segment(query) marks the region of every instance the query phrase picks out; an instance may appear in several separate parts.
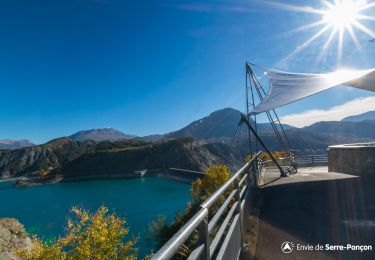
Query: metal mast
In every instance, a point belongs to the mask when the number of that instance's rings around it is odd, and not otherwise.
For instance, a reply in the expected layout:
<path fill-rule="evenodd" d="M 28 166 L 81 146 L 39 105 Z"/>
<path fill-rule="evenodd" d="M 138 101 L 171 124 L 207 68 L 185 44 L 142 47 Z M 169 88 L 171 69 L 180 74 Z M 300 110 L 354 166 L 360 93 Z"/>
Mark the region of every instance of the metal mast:
<path fill-rule="evenodd" d="M 260 82 L 258 78 L 254 72 L 252 67 L 250 63 L 246 62 L 246 119 L 248 127 L 248 133 L 250 153 L 253 154 L 252 140 L 252 136 L 254 136 L 255 142 L 255 152 L 258 152 L 258 144 L 260 143 L 270 155 L 273 161 L 276 161 L 272 154 L 261 139 L 259 138 L 258 131 L 257 119 L 256 115 L 250 112 L 256 107 L 255 100 L 255 94 L 260 102 L 266 97 L 266 92 Z M 268 119 L 270 123 L 271 128 L 275 135 L 282 150 L 287 152 L 291 162 L 294 172 L 296 172 L 296 168 L 294 164 L 294 153 L 291 149 L 291 145 L 287 136 L 284 128 L 275 110 L 274 109 L 269 111 L 265 112 Z M 282 175 L 287 175 L 293 172 L 289 167 L 283 170 L 277 162 L 277 166 L 278 166 Z"/>

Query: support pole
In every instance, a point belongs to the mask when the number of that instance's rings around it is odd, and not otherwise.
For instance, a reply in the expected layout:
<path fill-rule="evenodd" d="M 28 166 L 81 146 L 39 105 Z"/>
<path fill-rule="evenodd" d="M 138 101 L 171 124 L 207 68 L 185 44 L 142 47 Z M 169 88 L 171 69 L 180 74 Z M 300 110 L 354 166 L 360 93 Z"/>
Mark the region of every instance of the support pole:
<path fill-rule="evenodd" d="M 264 143 L 260 138 L 254 129 L 249 122 L 246 115 L 245 115 L 241 113 L 241 122 L 245 123 L 251 131 L 256 138 L 258 142 L 262 145 L 266 152 L 268 153 L 272 160 L 278 168 L 280 171 L 282 177 L 284 177 L 288 176 L 272 154 Z"/>

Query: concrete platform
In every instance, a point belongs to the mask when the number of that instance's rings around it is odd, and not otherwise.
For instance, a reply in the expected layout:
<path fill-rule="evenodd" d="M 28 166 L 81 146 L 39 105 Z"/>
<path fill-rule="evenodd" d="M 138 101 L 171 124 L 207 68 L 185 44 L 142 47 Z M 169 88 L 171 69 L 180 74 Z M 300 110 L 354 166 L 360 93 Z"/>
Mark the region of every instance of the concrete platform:
<path fill-rule="evenodd" d="M 251 253 L 243 256 L 244 260 L 252 257 L 256 259 L 375 259 L 375 179 L 337 173 L 328 173 L 327 167 L 301 168 L 298 174 L 283 178 L 279 178 L 279 172 L 275 169 L 267 170 L 264 177 L 264 183 L 253 200 L 257 202 L 256 208 L 257 216 L 253 215 L 249 219 L 246 227 L 249 234 L 248 238 Z M 372 251 L 334 250 L 316 250 L 315 246 L 320 245 L 324 246 L 331 245 L 372 245 Z M 280 246 L 287 241 L 293 243 L 294 247 L 291 253 L 283 253 Z M 313 247 L 313 250 L 297 250 L 297 245 L 309 248 Z M 251 240 L 255 245 L 251 246 Z"/>
<path fill-rule="evenodd" d="M 332 172 L 328 172 L 328 167 L 324 166 L 318 167 L 304 167 L 298 169 L 298 173 L 290 176 L 281 178 L 279 170 L 275 167 L 267 168 L 262 179 L 262 183 L 261 187 L 277 185 L 294 183 L 303 182 L 318 181 L 337 180 L 349 178 L 359 178 L 357 176 L 346 174 Z"/>

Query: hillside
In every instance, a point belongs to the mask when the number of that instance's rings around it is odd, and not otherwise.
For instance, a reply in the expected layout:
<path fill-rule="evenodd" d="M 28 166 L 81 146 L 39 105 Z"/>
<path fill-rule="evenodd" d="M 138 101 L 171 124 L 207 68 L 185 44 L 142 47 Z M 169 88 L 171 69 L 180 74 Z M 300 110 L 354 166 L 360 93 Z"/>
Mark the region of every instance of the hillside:
<path fill-rule="evenodd" d="M 0 178 L 7 178 L 21 176 L 25 174 L 35 172 L 35 171 L 50 170 L 59 167 L 68 161 L 75 159 L 87 152 L 91 144 L 87 142 L 77 142 L 73 141 L 68 138 L 59 138 L 42 145 L 24 148 L 19 149 L 2 153 L 0 157 Z"/>
<path fill-rule="evenodd" d="M 211 147 L 211 149 L 197 143 L 190 139 L 178 139 L 169 141 L 146 145 L 134 148 L 123 149 L 112 151 L 102 151 L 94 153 L 90 153 L 70 162 L 66 165 L 55 172 L 64 176 L 64 180 L 72 180 L 88 178 L 95 178 L 99 177 L 104 178 L 109 177 L 133 175 L 135 171 L 139 171 L 144 169 L 153 170 L 161 170 L 171 168 L 176 168 L 187 169 L 197 171 L 204 171 L 211 165 L 224 163 L 233 165 L 233 161 L 230 161 L 226 156 L 222 156 Z"/>
<path fill-rule="evenodd" d="M 200 171 L 207 169 L 210 165 L 224 163 L 230 165 L 232 169 L 237 166 L 241 159 L 236 152 L 230 153 L 231 149 L 222 144 L 220 148 L 212 145 L 202 145 L 190 139 L 178 139 L 154 143 L 149 143 L 129 140 L 127 141 L 108 141 L 97 143 L 91 141 L 81 142 L 77 142 L 67 138 L 60 138 L 45 144 L 33 147 L 4 152 L 0 156 L 0 178 L 6 178 L 24 176 L 43 178 L 49 179 L 59 175 L 63 180 L 71 180 L 93 178 L 99 178 L 112 176 L 131 176 L 136 171 L 146 169 L 152 169 L 161 170 L 171 168 L 179 168 Z"/>
<path fill-rule="evenodd" d="M 122 132 L 118 130 L 111 128 L 105 128 L 101 129 L 95 129 L 80 131 L 68 137 L 71 139 L 75 141 L 83 141 L 90 140 L 98 142 L 107 140 L 110 141 L 125 140 L 130 139 L 136 137 L 133 135 L 129 135 Z"/>
<path fill-rule="evenodd" d="M 319 122 L 309 126 L 303 128 L 302 131 L 317 133 L 324 135 L 330 134 L 338 138 L 339 137 L 351 139 L 355 138 L 362 139 L 375 139 L 375 121 L 352 122 L 340 121 L 329 121 L 327 122 Z"/>

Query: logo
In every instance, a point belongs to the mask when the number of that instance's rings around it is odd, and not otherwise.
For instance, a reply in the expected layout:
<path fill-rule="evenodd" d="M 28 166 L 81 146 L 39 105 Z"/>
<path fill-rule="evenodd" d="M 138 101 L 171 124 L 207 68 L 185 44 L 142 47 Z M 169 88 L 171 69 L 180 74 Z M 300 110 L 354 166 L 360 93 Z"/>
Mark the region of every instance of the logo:
<path fill-rule="evenodd" d="M 293 242 L 289 242 L 287 241 L 283 243 L 282 242 L 281 249 L 283 253 L 287 253 L 287 254 L 292 252 L 294 248 L 294 246 L 295 246 Z"/>

